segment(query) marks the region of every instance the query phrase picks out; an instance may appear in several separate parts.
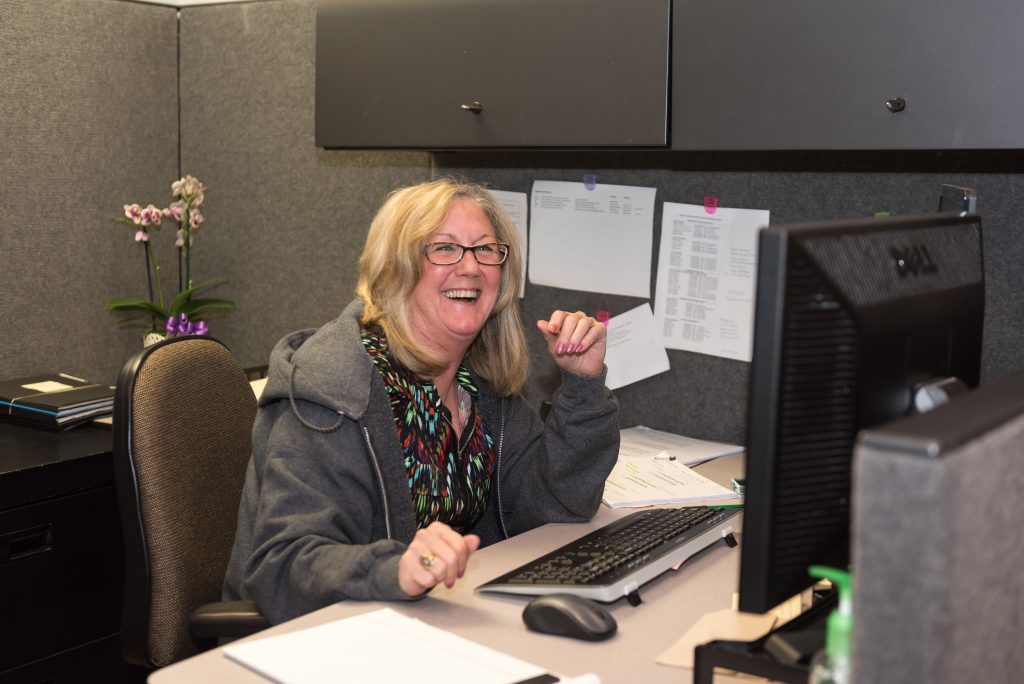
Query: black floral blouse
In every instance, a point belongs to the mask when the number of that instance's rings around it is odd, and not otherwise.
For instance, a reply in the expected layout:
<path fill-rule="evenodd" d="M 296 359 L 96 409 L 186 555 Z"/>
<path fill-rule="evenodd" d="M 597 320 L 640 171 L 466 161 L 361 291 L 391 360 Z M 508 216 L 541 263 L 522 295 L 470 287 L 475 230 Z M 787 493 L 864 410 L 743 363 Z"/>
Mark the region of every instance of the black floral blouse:
<path fill-rule="evenodd" d="M 422 378 L 403 367 L 388 353 L 387 340 L 382 330 L 362 330 L 362 341 L 388 392 L 407 471 L 409 485 L 418 525 L 421 529 L 437 519 L 461 533 L 469 531 L 482 515 L 489 499 L 495 456 L 493 441 L 485 429 L 477 405 L 477 390 L 465 365 L 460 366 L 456 373 L 462 407 L 459 413 L 466 419 L 460 439 L 452 426 L 452 414 L 443 403 L 432 380 Z"/>

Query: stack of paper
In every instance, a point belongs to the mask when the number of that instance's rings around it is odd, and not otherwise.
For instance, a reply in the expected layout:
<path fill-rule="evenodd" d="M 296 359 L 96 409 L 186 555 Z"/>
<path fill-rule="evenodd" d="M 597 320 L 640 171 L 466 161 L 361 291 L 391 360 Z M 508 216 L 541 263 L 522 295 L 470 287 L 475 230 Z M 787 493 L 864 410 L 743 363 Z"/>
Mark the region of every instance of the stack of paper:
<path fill-rule="evenodd" d="M 648 428 L 643 425 L 620 430 L 620 458 L 643 458 L 656 456 L 664 452 L 668 454 L 669 459 L 688 465 L 694 465 L 723 456 L 742 452 L 744 447 L 732 444 L 706 441 Z"/>
<path fill-rule="evenodd" d="M 608 506 L 614 508 L 645 505 L 680 503 L 723 503 L 741 498 L 737 493 L 720 485 L 693 471 L 687 464 L 697 464 L 725 455 L 742 452 L 741 446 L 694 439 L 638 426 L 621 431 L 619 459 L 606 481 L 602 501 Z"/>
<path fill-rule="evenodd" d="M 0 420 L 56 430 L 65 429 L 99 416 L 112 413 L 114 389 L 108 386 L 88 382 L 80 378 L 61 373 L 42 375 L 0 382 Z"/>

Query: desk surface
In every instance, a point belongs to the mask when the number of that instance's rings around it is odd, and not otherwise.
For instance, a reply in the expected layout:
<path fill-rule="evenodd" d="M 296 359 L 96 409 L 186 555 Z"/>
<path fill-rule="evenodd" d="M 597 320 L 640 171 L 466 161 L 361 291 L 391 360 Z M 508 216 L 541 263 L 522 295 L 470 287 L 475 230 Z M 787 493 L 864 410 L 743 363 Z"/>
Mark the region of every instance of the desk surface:
<path fill-rule="evenodd" d="M 729 607 L 738 582 L 739 550 L 719 543 L 689 559 L 677 572 L 668 572 L 641 588 L 642 604 L 634 608 L 623 598 L 608 606 L 618 623 L 618 633 L 608 641 L 593 643 L 528 632 L 520 617 L 529 597 L 478 595 L 473 591 L 477 586 L 590 530 L 628 513 L 631 509 L 613 510 L 603 506 L 589 524 L 550 524 L 480 550 L 471 557 L 466 576 L 453 588 L 436 587 L 425 600 L 409 603 L 341 602 L 277 626 L 248 639 L 287 632 L 389 606 L 399 612 L 570 677 L 593 671 L 604 684 L 647 684 L 691 682 L 692 670 L 656 665 L 655 658 L 677 641 L 703 614 Z M 149 677 L 150 684 L 199 683 L 264 683 L 268 681 L 225 657 L 219 648 L 157 671 Z M 708 477 L 725 484 L 742 469 L 742 454 L 704 464 L 699 470 Z M 716 683 L 751 681 L 716 676 Z"/>

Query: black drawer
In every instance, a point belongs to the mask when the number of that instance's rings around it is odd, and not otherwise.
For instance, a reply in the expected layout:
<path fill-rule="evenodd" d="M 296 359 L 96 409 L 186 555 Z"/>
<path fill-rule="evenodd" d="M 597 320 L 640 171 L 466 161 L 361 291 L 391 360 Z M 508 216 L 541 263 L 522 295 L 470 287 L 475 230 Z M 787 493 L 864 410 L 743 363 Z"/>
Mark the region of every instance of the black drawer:
<path fill-rule="evenodd" d="M 143 684 L 149 672 L 145 669 L 126 665 L 121 658 L 119 638 L 113 636 L 17 668 L 0 674 L 0 684 Z"/>
<path fill-rule="evenodd" d="M 116 635 L 119 629 L 123 580 L 121 530 L 114 487 L 110 485 L 0 512 L 0 673 L 49 656 Z"/>

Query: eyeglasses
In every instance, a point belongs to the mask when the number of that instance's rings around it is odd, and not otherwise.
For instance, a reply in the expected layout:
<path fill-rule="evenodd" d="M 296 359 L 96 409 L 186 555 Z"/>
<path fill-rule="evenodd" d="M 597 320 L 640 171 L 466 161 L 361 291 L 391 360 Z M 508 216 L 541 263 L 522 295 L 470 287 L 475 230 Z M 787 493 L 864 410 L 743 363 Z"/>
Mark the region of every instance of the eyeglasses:
<path fill-rule="evenodd" d="M 486 265 L 500 265 L 506 260 L 509 250 L 509 245 L 502 243 L 488 243 L 472 246 L 465 246 L 449 242 L 434 242 L 426 244 L 424 251 L 426 258 L 435 265 L 452 265 L 461 261 L 466 251 L 471 251 L 479 264 Z"/>

